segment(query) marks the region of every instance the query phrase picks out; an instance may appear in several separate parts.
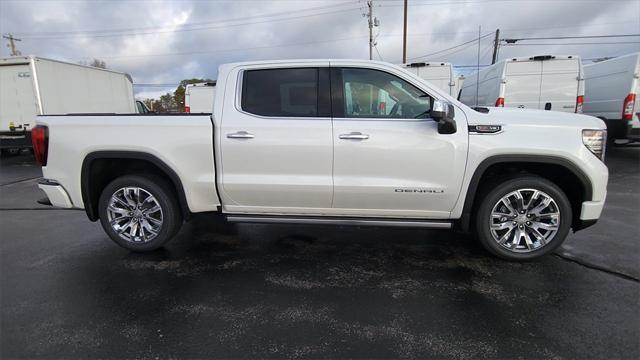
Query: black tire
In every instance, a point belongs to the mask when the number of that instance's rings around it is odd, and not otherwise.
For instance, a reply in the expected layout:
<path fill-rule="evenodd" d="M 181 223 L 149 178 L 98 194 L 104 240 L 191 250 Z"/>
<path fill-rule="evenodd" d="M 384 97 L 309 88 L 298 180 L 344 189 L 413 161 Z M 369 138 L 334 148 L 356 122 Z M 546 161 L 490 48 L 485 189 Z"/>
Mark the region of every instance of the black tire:
<path fill-rule="evenodd" d="M 570 230 L 572 219 L 572 210 L 571 205 L 567 197 L 560 187 L 548 180 L 534 175 L 518 175 L 495 182 L 484 188 L 487 192 L 477 209 L 475 222 L 478 238 L 484 247 L 493 254 L 504 259 L 518 261 L 525 261 L 537 258 L 555 250 L 564 242 Z M 529 252 L 517 252 L 500 245 L 494 238 L 491 232 L 490 226 L 492 210 L 503 197 L 519 189 L 532 189 L 540 191 L 552 198 L 555 203 L 560 214 L 560 218 L 557 231 L 551 240 L 544 245 L 533 250 L 523 250 Z"/>
<path fill-rule="evenodd" d="M 103 190 L 98 203 L 99 216 L 102 227 L 112 240 L 119 245 L 131 251 L 142 252 L 156 250 L 172 239 L 179 230 L 182 225 L 182 218 L 177 199 L 169 184 L 160 178 L 151 176 L 127 175 L 115 179 L 106 186 Z M 147 241 L 135 241 L 127 239 L 119 235 L 117 231 L 112 227 L 109 221 L 107 209 L 111 201 L 111 196 L 124 187 L 136 187 L 142 189 L 154 197 L 161 209 L 162 222 L 156 236 Z"/>

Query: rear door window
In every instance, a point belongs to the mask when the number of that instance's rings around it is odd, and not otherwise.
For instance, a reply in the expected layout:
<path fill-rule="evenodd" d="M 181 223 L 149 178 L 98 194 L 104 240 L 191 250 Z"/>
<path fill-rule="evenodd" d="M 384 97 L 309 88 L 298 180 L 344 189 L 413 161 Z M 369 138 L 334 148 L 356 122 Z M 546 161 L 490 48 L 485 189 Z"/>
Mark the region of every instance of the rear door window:
<path fill-rule="evenodd" d="M 245 71 L 243 75 L 243 87 L 241 101 L 241 106 L 244 111 L 257 115 L 273 117 L 317 117 L 325 114 L 319 114 L 319 68 L 288 68 L 286 69 L 272 69 L 250 70 Z"/>

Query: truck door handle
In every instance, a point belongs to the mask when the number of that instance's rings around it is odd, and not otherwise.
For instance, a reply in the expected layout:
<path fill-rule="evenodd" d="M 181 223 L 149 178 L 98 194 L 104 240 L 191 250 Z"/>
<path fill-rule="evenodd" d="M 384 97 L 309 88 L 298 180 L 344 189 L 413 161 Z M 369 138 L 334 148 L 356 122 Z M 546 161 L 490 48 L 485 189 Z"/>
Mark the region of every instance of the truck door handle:
<path fill-rule="evenodd" d="M 369 135 L 360 133 L 361 132 L 352 132 L 348 134 L 340 134 L 338 139 L 355 140 L 365 140 L 369 138 Z"/>
<path fill-rule="evenodd" d="M 227 134 L 227 138 L 236 139 L 250 139 L 254 138 L 254 135 L 245 131 L 239 131 L 235 133 L 231 133 Z"/>

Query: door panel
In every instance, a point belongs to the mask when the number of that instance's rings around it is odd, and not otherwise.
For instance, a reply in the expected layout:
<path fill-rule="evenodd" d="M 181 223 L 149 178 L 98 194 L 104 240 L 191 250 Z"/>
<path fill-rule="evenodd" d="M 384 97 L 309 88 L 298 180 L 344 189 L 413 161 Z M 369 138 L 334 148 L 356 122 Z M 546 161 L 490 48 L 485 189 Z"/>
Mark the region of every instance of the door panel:
<path fill-rule="evenodd" d="M 458 197 L 464 173 L 467 148 L 467 125 L 462 111 L 457 112 L 458 132 L 450 135 L 438 135 L 436 122 L 425 117 L 414 119 L 412 115 L 421 112 L 410 108 L 412 100 L 405 98 L 386 85 L 380 85 L 380 80 L 374 80 L 373 95 L 351 93 L 354 88 L 364 89 L 365 78 L 348 80 L 348 76 L 332 76 L 332 88 L 343 97 L 343 118 L 334 118 L 334 191 L 333 208 L 340 214 L 378 216 L 406 216 L 447 218 Z M 389 93 L 383 92 L 384 96 L 375 93 L 381 88 L 390 89 Z M 401 104 L 392 118 L 393 106 Z M 341 89 L 333 85 L 340 80 Z M 339 68 L 331 71 L 343 73 Z M 405 81 L 398 77 L 398 83 Z"/>
<path fill-rule="evenodd" d="M 332 172 L 333 150 L 331 118 L 327 116 L 329 104 L 319 104 L 317 86 L 322 87 L 328 95 L 328 67 L 311 77 L 308 71 L 302 71 L 290 76 L 285 72 L 292 69 L 283 69 L 265 74 L 256 74 L 254 85 L 248 80 L 242 84 L 242 104 L 235 104 L 236 109 L 226 110 L 220 127 L 222 190 L 223 203 L 227 212 L 297 212 L 291 208 L 306 208 L 305 212 L 314 212 L 313 209 L 330 208 L 332 195 Z M 233 89 L 228 90 L 227 96 L 237 97 Z M 240 76 L 250 79 L 246 71 Z M 263 115 L 252 114 L 247 111 L 257 112 Z"/>
<path fill-rule="evenodd" d="M 437 124 L 431 120 L 409 120 L 405 121 L 369 119 L 335 119 L 334 124 L 334 142 L 335 146 L 334 163 L 334 198 L 333 207 L 341 209 L 363 209 L 363 214 L 388 215 L 448 215 L 458 196 L 464 172 L 464 164 L 466 157 L 466 142 L 460 141 L 461 133 L 466 132 L 466 126 L 458 126 L 458 133 L 451 135 L 440 135 L 437 131 Z M 358 132 L 370 136 L 365 140 L 340 139 L 338 135 Z"/>

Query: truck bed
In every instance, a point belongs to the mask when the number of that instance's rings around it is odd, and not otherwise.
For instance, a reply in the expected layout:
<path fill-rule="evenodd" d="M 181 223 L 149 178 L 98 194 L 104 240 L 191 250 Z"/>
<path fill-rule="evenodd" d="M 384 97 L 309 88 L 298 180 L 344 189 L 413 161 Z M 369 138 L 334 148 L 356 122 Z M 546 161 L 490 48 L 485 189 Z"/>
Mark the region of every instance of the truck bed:
<path fill-rule="evenodd" d="M 149 155 L 146 161 L 159 162 L 170 169 L 180 180 L 185 200 L 191 212 L 215 211 L 220 204 L 216 191 L 213 149 L 213 127 L 211 116 L 195 114 L 155 114 L 149 115 L 127 114 L 99 115 L 72 114 L 68 115 L 38 116 L 38 122 L 48 126 L 50 135 L 49 151 L 54 155 L 43 168 L 44 178 L 70 185 L 66 187 L 73 208 L 84 208 L 82 189 L 82 176 L 84 159 L 91 154 L 108 155 L 114 153 L 121 157 L 127 153 L 145 153 Z"/>

